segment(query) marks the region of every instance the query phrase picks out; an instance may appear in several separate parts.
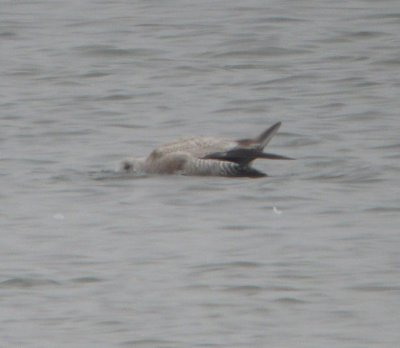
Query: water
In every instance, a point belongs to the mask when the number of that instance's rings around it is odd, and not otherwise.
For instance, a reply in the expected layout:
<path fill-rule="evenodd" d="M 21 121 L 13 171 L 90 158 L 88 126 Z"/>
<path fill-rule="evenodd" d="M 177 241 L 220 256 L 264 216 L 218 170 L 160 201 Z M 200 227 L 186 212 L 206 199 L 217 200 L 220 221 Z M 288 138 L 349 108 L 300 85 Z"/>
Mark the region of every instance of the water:
<path fill-rule="evenodd" d="M 399 113 L 400 107 L 400 6 L 398 1 L 199 1 L 13 1 L 1 0 L 0 19 L 1 128 L 0 135 L 0 267 L 1 341 L 3 347 L 202 347 L 399 347 L 400 256 Z M 121 158 L 148 153 L 156 146 L 184 134 L 222 135 L 240 138 L 255 135 L 277 121 L 284 122 L 267 150 L 298 159 L 290 162 L 259 161 L 254 165 L 271 176 L 259 180 L 185 177 L 125 177 L 114 172 Z"/>

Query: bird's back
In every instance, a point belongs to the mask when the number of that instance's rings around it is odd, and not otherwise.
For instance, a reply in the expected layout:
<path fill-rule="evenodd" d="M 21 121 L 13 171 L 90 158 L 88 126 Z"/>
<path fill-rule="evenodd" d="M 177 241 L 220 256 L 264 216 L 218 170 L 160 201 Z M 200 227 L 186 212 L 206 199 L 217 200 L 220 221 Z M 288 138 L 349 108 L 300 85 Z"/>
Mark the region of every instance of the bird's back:
<path fill-rule="evenodd" d="M 170 143 L 165 144 L 159 147 L 152 152 L 151 157 L 159 157 L 178 152 L 181 153 L 186 153 L 191 156 L 195 158 L 202 158 L 206 156 L 211 153 L 225 151 L 227 151 L 237 146 L 237 142 L 225 139 L 212 137 L 201 137 L 191 137 L 179 139 Z"/>

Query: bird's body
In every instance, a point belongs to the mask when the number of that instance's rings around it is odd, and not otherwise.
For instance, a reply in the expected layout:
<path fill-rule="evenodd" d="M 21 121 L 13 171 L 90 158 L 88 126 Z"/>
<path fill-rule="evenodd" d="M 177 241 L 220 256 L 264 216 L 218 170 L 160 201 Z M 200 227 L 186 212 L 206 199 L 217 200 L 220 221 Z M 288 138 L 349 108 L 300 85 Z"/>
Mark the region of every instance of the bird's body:
<path fill-rule="evenodd" d="M 286 157 L 262 152 L 265 147 L 279 128 L 282 123 L 277 123 L 253 139 L 234 140 L 212 137 L 194 137 L 184 138 L 161 146 L 156 149 L 146 158 L 132 158 L 125 160 L 122 164 L 122 169 L 129 172 L 153 174 L 175 174 L 208 176 L 249 177 L 259 177 L 267 175 L 251 167 L 251 162 L 257 158 L 284 159 L 290 159 Z"/>

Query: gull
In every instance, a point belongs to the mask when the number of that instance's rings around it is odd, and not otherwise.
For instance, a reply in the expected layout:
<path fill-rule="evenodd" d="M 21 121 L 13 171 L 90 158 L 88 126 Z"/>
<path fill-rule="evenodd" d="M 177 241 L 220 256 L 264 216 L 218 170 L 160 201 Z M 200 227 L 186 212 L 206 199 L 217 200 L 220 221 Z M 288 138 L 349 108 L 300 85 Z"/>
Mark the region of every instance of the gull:
<path fill-rule="evenodd" d="M 269 153 L 263 151 L 266 146 L 277 132 L 282 122 L 278 122 L 254 138 L 248 138 L 236 140 L 232 140 L 215 137 L 205 137 L 199 136 L 183 138 L 161 146 L 152 151 L 148 157 L 130 158 L 123 161 L 121 165 L 121 171 L 139 174 L 176 174 L 196 176 L 248 177 L 254 178 L 267 176 L 268 175 L 252 167 L 253 160 L 260 159 L 289 160 L 293 158 Z"/>

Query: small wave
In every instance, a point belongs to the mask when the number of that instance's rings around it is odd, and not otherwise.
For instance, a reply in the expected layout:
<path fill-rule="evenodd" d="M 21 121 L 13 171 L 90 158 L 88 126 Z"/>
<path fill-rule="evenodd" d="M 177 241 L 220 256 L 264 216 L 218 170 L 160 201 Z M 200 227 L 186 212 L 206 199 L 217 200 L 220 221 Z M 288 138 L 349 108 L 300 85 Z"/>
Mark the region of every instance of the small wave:
<path fill-rule="evenodd" d="M 109 45 L 89 45 L 85 46 L 81 46 L 74 48 L 78 53 L 87 56 L 92 56 L 115 57 L 132 56 L 136 56 L 144 57 L 156 54 L 158 55 L 160 54 L 160 50 L 144 48 L 117 48 L 113 46 Z"/>
<path fill-rule="evenodd" d="M 52 286 L 58 285 L 60 284 L 56 281 L 49 279 L 27 278 L 11 278 L 0 282 L 0 288 L 18 288 L 23 289 L 27 288 Z"/>
<path fill-rule="evenodd" d="M 71 281 L 78 284 L 83 284 L 94 283 L 101 282 L 102 280 L 101 278 L 93 277 L 79 277 L 81 278 L 76 278 Z"/>

